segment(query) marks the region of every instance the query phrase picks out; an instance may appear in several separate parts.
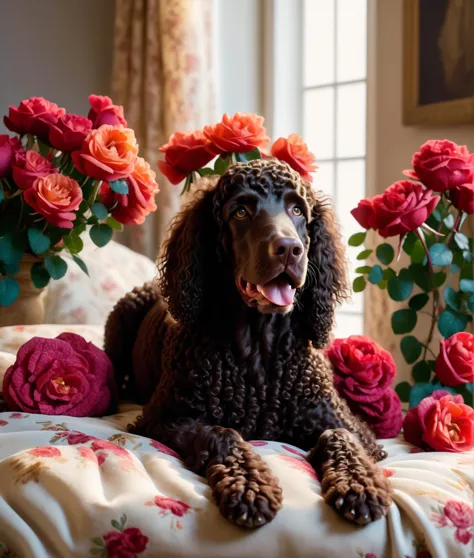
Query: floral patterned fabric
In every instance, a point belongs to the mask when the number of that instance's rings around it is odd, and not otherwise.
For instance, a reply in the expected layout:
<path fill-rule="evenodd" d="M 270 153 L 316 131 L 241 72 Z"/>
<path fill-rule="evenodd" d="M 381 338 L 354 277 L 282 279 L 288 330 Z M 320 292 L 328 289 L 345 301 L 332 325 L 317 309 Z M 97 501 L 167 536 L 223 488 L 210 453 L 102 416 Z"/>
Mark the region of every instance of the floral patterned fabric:
<path fill-rule="evenodd" d="M 269 464 L 280 480 L 284 495 L 284 507 L 271 524 L 251 533 L 231 525 L 221 517 L 214 504 L 206 481 L 185 468 L 176 453 L 159 442 L 126 433 L 126 426 L 140 411 L 140 407 L 124 404 L 117 415 L 100 418 L 55 417 L 6 412 L 0 413 L 0 556 L 18 556 L 22 558 L 69 557 L 173 557 L 240 558 L 257 555 L 261 558 L 323 558 L 329 556 L 376 558 L 441 558 L 472 557 L 474 521 L 474 452 L 456 454 L 423 452 L 400 439 L 383 441 L 389 456 L 381 465 L 394 486 L 394 504 L 386 518 L 363 528 L 353 526 L 342 519 L 322 501 L 319 479 L 301 450 L 290 445 L 258 440 L 252 442 L 254 448 Z M 102 327 L 19 326 L 0 329 L 0 379 L 7 366 L 13 362 L 17 348 L 34 334 L 53 338 L 62 330 L 74 331 L 100 346 L 102 342 Z"/>

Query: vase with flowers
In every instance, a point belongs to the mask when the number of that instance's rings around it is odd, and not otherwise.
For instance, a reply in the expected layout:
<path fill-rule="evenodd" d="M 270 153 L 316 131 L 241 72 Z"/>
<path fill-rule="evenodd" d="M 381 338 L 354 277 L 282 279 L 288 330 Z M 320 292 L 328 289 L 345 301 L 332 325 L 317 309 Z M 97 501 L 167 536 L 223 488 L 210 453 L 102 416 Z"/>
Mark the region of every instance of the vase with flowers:
<path fill-rule="evenodd" d="M 11 106 L 3 123 L 16 136 L 0 135 L 0 325 L 41 323 L 45 314 L 41 295 L 51 279 L 59 279 L 66 274 L 69 262 L 74 262 L 87 274 L 87 266 L 79 255 L 83 248 L 83 236 L 87 231 L 96 246 L 103 247 L 111 240 L 114 230 L 122 230 L 123 225 L 141 224 L 149 213 L 156 210 L 154 198 L 158 188 L 154 173 L 147 162 L 138 156 L 138 145 L 133 131 L 127 127 L 122 107 L 114 105 L 111 99 L 103 96 L 92 95 L 88 98 L 91 106 L 87 117 L 72 114 L 43 98 L 32 98 L 22 101 L 18 107 Z"/>

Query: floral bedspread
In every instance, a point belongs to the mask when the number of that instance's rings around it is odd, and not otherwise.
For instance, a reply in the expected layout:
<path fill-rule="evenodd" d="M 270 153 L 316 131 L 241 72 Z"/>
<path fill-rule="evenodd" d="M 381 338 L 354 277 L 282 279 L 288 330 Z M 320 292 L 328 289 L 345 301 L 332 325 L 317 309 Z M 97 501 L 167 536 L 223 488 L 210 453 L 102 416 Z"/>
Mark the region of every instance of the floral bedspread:
<path fill-rule="evenodd" d="M 245 531 L 230 524 L 220 516 L 211 499 L 210 489 L 204 479 L 187 470 L 175 453 L 158 442 L 126 433 L 126 426 L 139 413 L 139 407 L 123 404 L 119 414 L 99 419 L 45 416 L 6 412 L 0 414 L 0 556 L 18 556 L 22 558 L 67 557 L 170 557 L 242 558 L 248 556 L 263 558 L 325 558 L 329 556 L 363 558 L 442 558 L 473 557 L 474 452 L 461 454 L 425 453 L 399 439 L 384 441 L 389 456 L 381 465 L 394 486 L 394 503 L 387 518 L 362 528 L 350 525 L 323 502 L 318 478 L 298 448 L 274 442 L 254 441 L 255 450 L 268 462 L 280 480 L 284 495 L 284 507 L 272 523 L 256 531 Z M 33 335 L 55 336 L 65 329 L 74 331 L 101 345 L 101 327 L 30 326 L 25 328 L 0 328 L 0 376 L 11 362 L 18 347 Z"/>

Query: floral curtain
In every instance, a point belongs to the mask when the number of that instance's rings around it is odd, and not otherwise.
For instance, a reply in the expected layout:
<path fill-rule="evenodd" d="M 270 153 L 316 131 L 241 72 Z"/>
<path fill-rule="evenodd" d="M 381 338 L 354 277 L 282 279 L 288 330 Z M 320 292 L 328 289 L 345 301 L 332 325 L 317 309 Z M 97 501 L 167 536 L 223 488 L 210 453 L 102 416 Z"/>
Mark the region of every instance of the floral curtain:
<path fill-rule="evenodd" d="M 191 128 L 198 128 L 216 119 L 215 108 L 215 76 L 213 54 L 213 0 L 116 0 L 113 77 L 112 75 L 112 96 L 115 103 L 123 105 L 129 126 L 135 130 L 143 157 L 157 170 L 158 149 L 174 131 L 184 131 Z M 179 187 L 169 184 L 163 176 L 158 174 L 160 189 L 157 199 L 158 211 L 149 217 L 142 226 L 129 227 L 118 239 L 129 247 L 155 259 L 168 224 L 180 206 Z"/>

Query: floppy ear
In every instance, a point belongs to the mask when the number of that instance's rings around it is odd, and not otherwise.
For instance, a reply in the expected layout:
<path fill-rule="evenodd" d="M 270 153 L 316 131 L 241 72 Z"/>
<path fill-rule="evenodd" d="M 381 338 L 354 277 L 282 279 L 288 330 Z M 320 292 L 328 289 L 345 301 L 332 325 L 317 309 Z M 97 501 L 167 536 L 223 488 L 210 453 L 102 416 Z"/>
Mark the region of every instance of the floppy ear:
<path fill-rule="evenodd" d="M 310 243 L 308 251 L 308 272 L 306 282 L 298 301 L 299 323 L 303 326 L 303 331 L 311 340 L 316 348 L 322 348 L 327 344 L 333 324 L 335 305 L 347 297 L 347 283 L 344 254 L 344 248 L 340 235 L 339 229 L 329 202 L 325 200 L 316 199 L 312 212 L 308 231 Z"/>
<path fill-rule="evenodd" d="M 219 273 L 216 255 L 218 236 L 218 228 L 213 215 L 213 202 L 214 190 L 198 192 L 195 199 L 182 209 L 171 224 L 169 239 L 165 243 L 160 266 L 160 284 L 161 292 L 167 301 L 171 313 L 176 320 L 188 324 L 195 323 L 203 313 L 207 301 L 211 298 L 213 285 Z"/>

